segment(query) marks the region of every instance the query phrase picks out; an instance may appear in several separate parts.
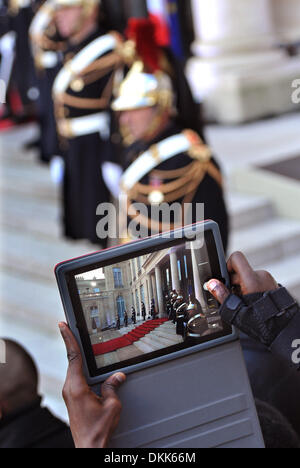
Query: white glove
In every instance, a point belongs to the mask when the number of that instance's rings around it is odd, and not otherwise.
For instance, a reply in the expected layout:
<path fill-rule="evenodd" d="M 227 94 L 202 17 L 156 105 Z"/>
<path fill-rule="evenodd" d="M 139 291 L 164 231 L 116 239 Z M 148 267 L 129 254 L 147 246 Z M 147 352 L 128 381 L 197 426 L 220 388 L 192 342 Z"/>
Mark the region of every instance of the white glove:
<path fill-rule="evenodd" d="M 16 33 L 12 31 L 11 31 L 2 36 L 2 38 L 0 40 L 0 53 L 3 55 L 9 55 L 13 53 L 15 45 L 16 39 Z"/>
<path fill-rule="evenodd" d="M 102 164 L 102 175 L 105 183 L 107 187 L 110 191 L 113 196 L 117 199 L 119 196 L 121 191 L 120 190 L 120 183 L 123 172 L 122 167 L 117 164 L 110 162 L 106 162 Z"/>
<path fill-rule="evenodd" d="M 64 179 L 65 168 L 65 164 L 63 158 L 60 156 L 54 156 L 51 161 L 50 164 L 50 170 L 51 178 L 54 184 L 58 186 L 62 184 Z"/>

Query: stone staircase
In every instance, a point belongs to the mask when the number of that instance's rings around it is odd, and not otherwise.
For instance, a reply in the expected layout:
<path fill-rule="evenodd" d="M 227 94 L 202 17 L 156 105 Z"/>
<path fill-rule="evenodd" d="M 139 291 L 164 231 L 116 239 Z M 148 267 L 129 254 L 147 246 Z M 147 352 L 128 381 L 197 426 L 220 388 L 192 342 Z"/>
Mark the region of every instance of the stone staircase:
<path fill-rule="evenodd" d="M 238 250 L 244 252 L 253 267 L 266 270 L 272 273 L 276 280 L 288 288 L 296 298 L 300 301 L 300 222 L 284 218 L 277 216 L 275 209 L 269 201 L 261 197 L 257 197 L 238 194 L 228 195 L 228 204 L 232 221 L 232 231 L 228 253 L 231 253 Z"/>
<path fill-rule="evenodd" d="M 0 335 L 17 340 L 29 350 L 37 362 L 41 375 L 40 390 L 46 396 L 45 403 L 57 414 L 64 419 L 68 417 L 61 397 L 61 391 L 67 366 L 64 346 L 57 328 L 57 322 L 65 319 L 53 272 L 54 265 L 61 261 L 91 252 L 96 248 L 86 243 L 71 243 L 60 239 L 58 194 L 51 182 L 48 168 L 37 163 L 34 153 L 26 153 L 20 149 L 20 141 L 26 140 L 31 130 L 24 129 L 0 136 L 0 222 L 1 226 L 0 261 Z M 266 198 L 229 193 L 228 200 L 233 231 L 229 251 L 243 250 L 255 267 L 268 269 L 281 283 L 286 285 L 300 301 L 300 223 L 279 218 L 272 204 Z M 139 342 L 140 350 L 148 352 L 176 342 L 179 338 L 167 328 L 173 324 L 164 324 Z"/>
<path fill-rule="evenodd" d="M 176 335 L 176 327 L 172 322 L 168 322 L 161 325 L 141 339 L 132 344 L 137 348 L 144 353 L 150 353 L 162 349 L 166 347 L 172 346 L 182 342 L 182 338 Z M 134 325 L 130 325 L 126 328 L 122 328 L 119 332 L 123 335 L 125 335 L 144 323 L 146 323 L 142 321 Z"/>
<path fill-rule="evenodd" d="M 155 351 L 168 347 L 173 346 L 179 343 L 182 343 L 182 337 L 176 335 L 176 327 L 172 322 L 168 322 L 163 324 L 134 344 L 141 351 L 149 353 Z"/>

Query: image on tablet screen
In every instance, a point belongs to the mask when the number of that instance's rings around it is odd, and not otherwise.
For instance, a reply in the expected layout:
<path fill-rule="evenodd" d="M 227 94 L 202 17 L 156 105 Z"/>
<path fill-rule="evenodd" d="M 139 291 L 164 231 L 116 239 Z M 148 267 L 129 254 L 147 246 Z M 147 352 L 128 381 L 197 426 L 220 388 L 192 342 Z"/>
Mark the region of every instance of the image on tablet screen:
<path fill-rule="evenodd" d="M 213 335 L 222 333 L 223 326 L 219 313 L 219 306 L 213 298 L 205 289 L 205 283 L 212 278 L 212 268 L 206 245 L 199 249 L 190 242 L 188 249 L 186 242 L 178 246 L 158 251 L 77 275 L 75 279 L 93 352 L 98 369 L 135 359 L 174 347 L 192 346 L 211 339 Z"/>

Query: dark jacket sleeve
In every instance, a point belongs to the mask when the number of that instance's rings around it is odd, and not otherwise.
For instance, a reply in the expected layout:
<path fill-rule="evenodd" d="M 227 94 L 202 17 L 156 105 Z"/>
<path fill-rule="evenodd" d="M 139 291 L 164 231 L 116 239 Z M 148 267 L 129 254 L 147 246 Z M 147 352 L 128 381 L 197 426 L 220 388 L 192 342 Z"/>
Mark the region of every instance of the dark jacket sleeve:
<path fill-rule="evenodd" d="M 278 336 L 274 341 L 270 347 L 270 351 L 274 354 L 287 360 L 291 367 L 297 368 L 295 369 L 300 372 L 300 308 L 297 304 L 297 312 L 293 318 L 288 324 L 281 332 Z"/>
<path fill-rule="evenodd" d="M 273 354 L 285 360 L 289 366 L 300 370 L 300 306 L 284 287 L 280 287 L 279 289 L 262 294 L 262 293 L 243 296 L 230 295 L 220 309 L 220 313 L 224 321 L 231 324 L 250 337 L 266 346 Z"/>

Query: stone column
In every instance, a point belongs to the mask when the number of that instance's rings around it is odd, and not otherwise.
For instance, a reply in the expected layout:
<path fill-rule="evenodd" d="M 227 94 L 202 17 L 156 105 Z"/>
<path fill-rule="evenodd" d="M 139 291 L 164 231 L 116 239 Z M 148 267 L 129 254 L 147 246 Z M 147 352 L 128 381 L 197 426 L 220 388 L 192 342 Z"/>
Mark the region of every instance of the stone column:
<path fill-rule="evenodd" d="M 153 295 L 151 298 L 151 300 L 154 299 L 155 301 L 156 307 L 158 307 L 158 299 L 156 283 L 156 279 L 155 275 L 151 275 L 151 280 Z M 150 311 L 147 311 L 147 315 L 148 313 Z"/>
<path fill-rule="evenodd" d="M 194 93 L 198 100 L 203 102 L 207 117 L 225 124 L 237 124 L 252 119 L 256 119 L 274 114 L 279 114 L 294 109 L 295 105 L 291 103 L 291 83 L 300 71 L 300 64 L 291 67 L 286 52 L 277 47 L 278 41 L 273 21 L 271 0 L 192 0 L 196 38 L 192 49 L 196 57 L 190 60 L 187 67 L 187 71 Z"/>
<path fill-rule="evenodd" d="M 281 43 L 286 44 L 292 44 L 300 41 L 300 4 L 299 0 L 271 0 L 273 13 L 275 31 Z"/>
<path fill-rule="evenodd" d="M 146 314 L 147 312 L 151 303 L 150 294 L 151 296 L 150 289 L 150 284 L 151 280 L 149 276 L 147 276 L 144 283 L 146 288 L 145 293 L 145 301 L 144 301 L 146 309 Z"/>
<path fill-rule="evenodd" d="M 268 49 L 274 44 L 274 36 L 270 5 L 270 0 L 214 0 L 206 1 L 192 0 L 196 34 L 197 38 L 194 45 L 194 50 L 197 55 L 204 57 L 221 56 L 221 55 L 249 51 L 255 52 Z"/>
<path fill-rule="evenodd" d="M 151 302 L 153 298 L 154 299 L 153 285 L 152 282 L 151 275 L 149 275 L 147 279 L 148 285 L 148 301 L 151 306 Z"/>
<path fill-rule="evenodd" d="M 156 304 L 156 305 L 158 309 L 159 317 L 162 318 L 165 316 L 164 304 L 163 289 L 162 280 L 161 271 L 159 267 L 156 267 L 155 270 L 156 285 L 157 295 L 158 304 Z"/>
<path fill-rule="evenodd" d="M 179 293 L 180 291 L 180 283 L 178 269 L 178 260 L 176 252 L 172 250 L 170 253 L 171 274 L 172 280 L 172 289 L 177 291 L 175 292 Z"/>
<path fill-rule="evenodd" d="M 191 243 L 191 252 L 192 260 L 193 274 L 195 294 L 196 299 L 199 301 L 204 312 L 207 310 L 207 304 L 204 296 L 203 285 L 200 274 L 200 266 L 202 263 L 208 261 L 204 259 L 204 258 L 201 254 L 202 249 L 197 249 L 194 247 L 195 243 Z"/>

